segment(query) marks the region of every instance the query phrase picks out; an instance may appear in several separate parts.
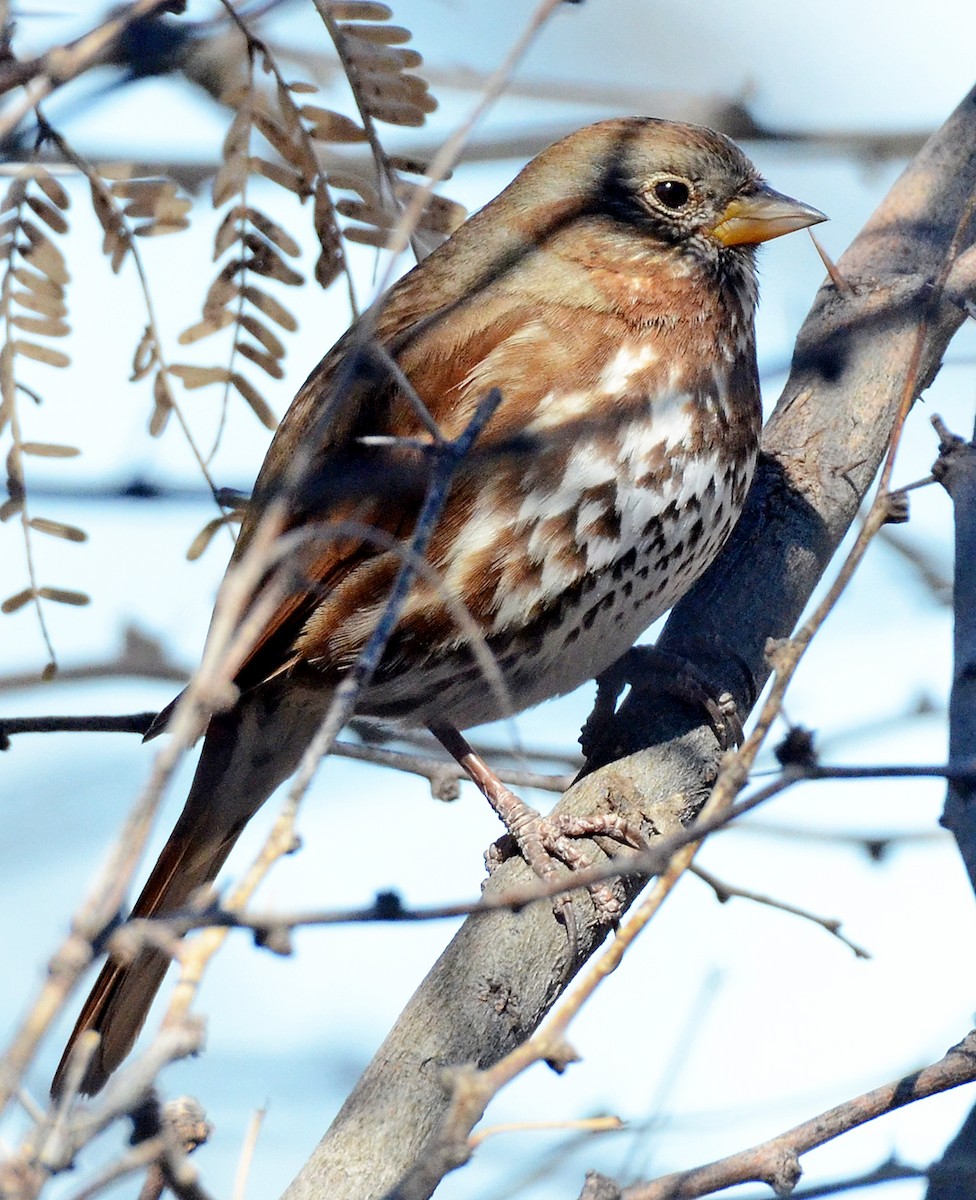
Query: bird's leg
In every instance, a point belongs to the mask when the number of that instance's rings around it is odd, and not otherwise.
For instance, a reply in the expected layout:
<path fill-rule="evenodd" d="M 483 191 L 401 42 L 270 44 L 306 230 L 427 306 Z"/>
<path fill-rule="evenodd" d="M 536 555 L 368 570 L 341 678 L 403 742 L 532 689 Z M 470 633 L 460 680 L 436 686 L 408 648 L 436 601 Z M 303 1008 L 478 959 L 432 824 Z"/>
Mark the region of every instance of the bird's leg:
<path fill-rule="evenodd" d="M 544 817 L 510 790 L 454 726 L 438 722 L 429 724 L 431 732 L 466 772 L 489 802 L 508 831 L 508 839 L 539 878 L 548 881 L 559 876 L 557 860 L 574 871 L 593 864 L 578 843 L 578 839 L 604 836 L 635 849 L 645 849 L 645 842 L 638 828 L 624 818 L 613 814 L 594 814 L 585 817 L 565 816 Z M 600 918 L 614 924 L 620 915 L 620 904 L 608 884 L 594 884 L 589 889 Z M 556 913 L 566 926 L 571 943 L 575 943 L 575 921 L 568 895 L 555 901 Z M 492 847 L 486 858 L 489 872 L 511 855 L 511 849 L 503 840 Z"/>
<path fill-rule="evenodd" d="M 581 732 L 580 743 L 586 757 L 615 757 L 609 744 L 611 722 L 619 697 L 626 685 L 637 691 L 667 695 L 703 711 L 723 750 L 732 749 L 743 741 L 743 729 L 734 698 L 727 692 L 716 694 L 715 684 L 688 659 L 656 647 L 657 646 L 634 646 L 597 678 L 597 695 L 594 707 Z"/>

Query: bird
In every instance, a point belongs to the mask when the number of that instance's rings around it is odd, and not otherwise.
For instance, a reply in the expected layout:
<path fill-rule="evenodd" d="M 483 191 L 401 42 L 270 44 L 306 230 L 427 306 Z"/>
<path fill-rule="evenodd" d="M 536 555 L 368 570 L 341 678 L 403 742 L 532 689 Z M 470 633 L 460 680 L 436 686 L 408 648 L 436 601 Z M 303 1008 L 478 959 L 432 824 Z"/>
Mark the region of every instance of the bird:
<path fill-rule="evenodd" d="M 770 188 L 741 149 L 715 130 L 648 117 L 607 119 L 571 133 L 539 153 L 501 193 L 402 278 L 330 350 L 306 380 L 280 423 L 258 476 L 231 561 L 241 563 L 271 505 L 300 548 L 287 586 L 236 675 L 237 700 L 211 717 L 186 805 L 133 909 L 135 918 L 173 913 L 215 877 L 246 823 L 297 763 L 381 616 L 424 501 L 437 446 L 456 443 L 489 397 L 492 410 L 470 454 L 458 466 L 414 580 L 378 666 L 356 701 L 356 714 L 432 729 L 500 809 L 491 771 L 471 750 L 460 731 L 531 707 L 599 675 L 688 590 L 718 554 L 743 508 L 758 454 L 762 414 L 754 332 L 757 245 L 827 219 L 821 211 Z M 146 948 L 125 964 L 109 956 L 78 1019 L 52 1086 L 57 1096 L 79 1037 L 91 1029 L 101 1034 L 80 1090 L 96 1093 L 133 1047 L 170 960 L 160 949 Z M 494 678 L 487 678 L 479 647 L 492 655 Z"/>

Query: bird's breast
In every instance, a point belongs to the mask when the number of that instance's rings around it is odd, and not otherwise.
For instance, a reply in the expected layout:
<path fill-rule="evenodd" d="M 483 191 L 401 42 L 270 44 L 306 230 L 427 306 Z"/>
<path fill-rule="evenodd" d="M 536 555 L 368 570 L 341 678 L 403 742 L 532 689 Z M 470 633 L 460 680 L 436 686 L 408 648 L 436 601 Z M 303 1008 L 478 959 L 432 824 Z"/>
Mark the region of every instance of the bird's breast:
<path fill-rule="evenodd" d="M 593 652 L 601 656 L 598 639 L 619 628 L 612 640 L 629 642 L 678 598 L 713 559 L 742 508 L 755 463 L 755 446 L 728 445 L 722 435 L 729 418 L 727 402 L 717 395 L 673 393 L 650 396 L 640 410 L 542 454 L 522 475 L 510 498 L 496 509 L 497 544 L 509 550 L 498 562 L 490 632 L 495 636 L 549 610 L 562 607 L 570 645 L 598 624 Z M 609 369 L 622 370 L 618 361 Z"/>
<path fill-rule="evenodd" d="M 736 395 L 725 385 L 693 392 L 661 388 L 635 397 L 630 384 L 653 361 L 653 351 L 633 348 L 610 355 L 599 377 L 615 398 L 603 420 L 593 421 L 592 393 L 588 409 L 572 391 L 550 397 L 532 430 L 538 439 L 530 451 L 496 463 L 492 472 L 460 484 L 453 517 L 432 546 L 444 593 L 461 602 L 494 659 L 509 699 L 504 702 L 472 655 L 471 635 L 445 615 L 437 625 L 453 622 L 452 651 L 445 656 L 441 637 L 421 679 L 391 672 L 383 689 L 392 706 L 422 718 L 440 715 L 464 727 L 522 709 L 573 688 L 606 668 L 688 589 L 714 559 L 740 514 L 755 466 L 759 428 L 757 395 Z M 413 594 L 401 619 L 400 630 L 421 629 L 437 600 L 426 587 Z"/>

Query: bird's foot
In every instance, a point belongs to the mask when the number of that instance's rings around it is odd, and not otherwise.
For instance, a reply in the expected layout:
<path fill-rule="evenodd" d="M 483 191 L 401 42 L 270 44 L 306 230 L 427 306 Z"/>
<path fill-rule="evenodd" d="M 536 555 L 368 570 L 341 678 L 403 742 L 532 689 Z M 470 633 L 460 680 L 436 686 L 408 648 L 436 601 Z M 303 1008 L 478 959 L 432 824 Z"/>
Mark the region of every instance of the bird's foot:
<path fill-rule="evenodd" d="M 565 886 L 567 879 L 561 867 L 574 871 L 594 865 L 579 841 L 586 838 L 605 837 L 617 844 L 640 850 L 646 846 L 638 826 L 615 814 L 593 814 L 583 817 L 556 814 L 544 817 L 505 785 L 455 728 L 442 724 L 431 724 L 431 730 L 465 770 L 488 801 L 507 829 L 507 834 L 492 846 L 485 856 L 489 874 L 510 857 L 520 853 L 538 878 L 548 883 L 558 880 Z M 601 923 L 615 926 L 622 912 L 622 904 L 609 883 L 600 882 L 586 885 Z M 569 896 L 564 894 L 554 900 L 555 913 L 565 926 L 570 946 L 571 961 L 575 959 L 577 940 L 575 918 Z"/>
<path fill-rule="evenodd" d="M 597 695 L 593 710 L 584 725 L 579 739 L 585 757 L 615 757 L 611 751 L 612 721 L 619 698 L 625 687 L 654 694 L 665 694 L 703 711 L 723 750 L 733 749 L 743 741 L 743 727 L 734 698 L 728 691 L 718 692 L 714 683 L 688 659 L 653 646 L 637 646 L 628 651 L 597 678 Z"/>
<path fill-rule="evenodd" d="M 484 856 L 489 875 L 511 857 L 520 854 L 539 878 L 547 882 L 558 879 L 565 887 L 567 878 L 560 868 L 560 863 L 572 872 L 586 870 L 594 865 L 594 860 L 581 843 L 583 839 L 606 838 L 619 846 L 641 851 L 647 847 L 638 826 L 617 814 L 592 814 L 582 817 L 565 814 L 542 815 L 501 784 L 507 796 L 496 795 L 491 802 L 510 831 L 490 847 Z M 602 881 L 586 884 L 600 924 L 616 926 L 622 914 L 623 906 L 611 883 Z M 571 917 L 572 912 L 568 896 L 562 895 L 553 903 L 558 917 Z"/>

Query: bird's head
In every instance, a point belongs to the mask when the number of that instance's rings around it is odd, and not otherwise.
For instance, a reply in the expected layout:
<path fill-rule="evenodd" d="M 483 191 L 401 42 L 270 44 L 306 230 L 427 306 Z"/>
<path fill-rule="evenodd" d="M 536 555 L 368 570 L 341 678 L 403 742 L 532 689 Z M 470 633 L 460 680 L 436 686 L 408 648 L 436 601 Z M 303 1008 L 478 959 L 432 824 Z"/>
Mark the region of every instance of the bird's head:
<path fill-rule="evenodd" d="M 774 190 L 765 183 L 747 156 L 726 136 L 703 127 L 655 119 L 634 117 L 602 121 L 570 134 L 543 151 L 523 172 L 516 184 L 521 202 L 539 213 L 539 205 L 549 203 L 569 217 L 589 213 L 607 216 L 661 243 L 697 247 L 709 258 L 726 249 L 748 247 L 826 220 L 823 212 Z"/>

